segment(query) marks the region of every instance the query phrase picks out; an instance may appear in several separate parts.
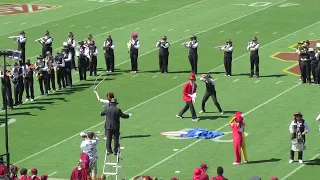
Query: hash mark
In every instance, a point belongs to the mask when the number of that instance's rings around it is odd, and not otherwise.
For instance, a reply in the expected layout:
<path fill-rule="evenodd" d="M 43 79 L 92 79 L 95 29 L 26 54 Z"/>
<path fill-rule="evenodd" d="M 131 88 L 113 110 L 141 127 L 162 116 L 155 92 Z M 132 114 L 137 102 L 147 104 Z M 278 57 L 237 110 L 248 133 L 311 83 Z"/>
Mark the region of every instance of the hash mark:
<path fill-rule="evenodd" d="M 221 33 L 225 31 L 223 31 L 218 32 Z"/>
<path fill-rule="evenodd" d="M 174 77 L 171 79 L 176 79 L 178 77 Z"/>
<path fill-rule="evenodd" d="M 151 30 L 153 30 L 153 31 L 157 29 L 155 28 Z"/>
<path fill-rule="evenodd" d="M 308 35 L 313 35 L 315 33 L 311 33 Z"/>
<path fill-rule="evenodd" d="M 158 76 L 154 76 L 151 78 L 156 78 Z"/>
<path fill-rule="evenodd" d="M 187 30 L 184 31 L 187 32 L 191 29 L 187 29 Z"/>
<path fill-rule="evenodd" d="M 258 80 L 253 83 L 257 83 L 261 80 Z"/>
<path fill-rule="evenodd" d="M 214 81 L 218 80 L 218 78 L 215 78 Z"/>
<path fill-rule="evenodd" d="M 53 24 L 55 25 L 51 25 L 54 26 L 58 26 L 58 24 Z"/>
<path fill-rule="evenodd" d="M 19 25 L 25 25 L 27 23 L 22 23 Z"/>
<path fill-rule="evenodd" d="M 275 84 L 278 84 L 282 82 L 283 81 L 279 81 Z"/>
<path fill-rule="evenodd" d="M 134 30 L 139 30 L 141 28 L 137 28 Z"/>
<path fill-rule="evenodd" d="M 276 34 L 278 32 L 274 32 L 271 34 Z"/>
<path fill-rule="evenodd" d="M 240 80 L 238 79 L 237 79 L 232 82 L 236 82 Z"/>
<path fill-rule="evenodd" d="M 3 24 L 8 24 L 12 22 L 10 22 L 6 22 Z"/>
<path fill-rule="evenodd" d="M 104 27 L 101 28 L 103 29 L 108 28 L 106 27 L 108 26 L 104 26 Z"/>
<path fill-rule="evenodd" d="M 88 28 L 92 26 L 87 26 L 84 28 Z"/>
<path fill-rule="evenodd" d="M 172 31 L 174 29 L 170 29 L 167 31 Z"/>
<path fill-rule="evenodd" d="M 239 31 L 236 33 L 241 33 L 243 31 Z"/>
<path fill-rule="evenodd" d="M 131 78 L 137 77 L 139 75 L 135 75 Z"/>
<path fill-rule="evenodd" d="M 255 32 L 255 34 L 258 34 L 260 32 Z"/>
<path fill-rule="evenodd" d="M 76 25 L 71 25 L 68 27 L 74 27 Z"/>

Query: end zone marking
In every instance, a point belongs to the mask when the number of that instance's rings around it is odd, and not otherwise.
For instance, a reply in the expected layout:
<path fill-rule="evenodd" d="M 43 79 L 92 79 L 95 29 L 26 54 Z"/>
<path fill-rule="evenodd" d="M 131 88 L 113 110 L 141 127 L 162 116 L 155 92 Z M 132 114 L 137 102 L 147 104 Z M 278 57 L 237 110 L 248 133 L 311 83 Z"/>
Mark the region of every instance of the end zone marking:
<path fill-rule="evenodd" d="M 171 31 L 175 29 L 170 29 L 167 31 Z"/>
<path fill-rule="evenodd" d="M 76 25 L 71 25 L 68 27 L 74 27 Z"/>
<path fill-rule="evenodd" d="M 257 83 L 261 81 L 259 80 L 258 80 L 253 83 Z"/>
<path fill-rule="evenodd" d="M 278 84 L 282 82 L 283 81 L 279 81 L 275 84 Z"/>
<path fill-rule="evenodd" d="M 238 79 L 237 79 L 232 82 L 236 82 L 240 80 Z"/>
<path fill-rule="evenodd" d="M 284 177 L 279 180 L 285 180 L 286 179 L 295 173 L 306 165 L 307 164 L 303 164 L 299 166 Z M 314 156 L 310 159 L 311 161 L 314 160 L 319 156 L 320 156 L 320 154 L 318 154 Z"/>

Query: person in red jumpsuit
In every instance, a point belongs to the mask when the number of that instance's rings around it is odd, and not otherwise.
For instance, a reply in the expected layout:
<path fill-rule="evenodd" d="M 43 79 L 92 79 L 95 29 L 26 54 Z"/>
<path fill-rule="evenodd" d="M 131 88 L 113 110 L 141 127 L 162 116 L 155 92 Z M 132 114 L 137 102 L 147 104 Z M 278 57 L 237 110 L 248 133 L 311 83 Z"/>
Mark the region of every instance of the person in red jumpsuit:
<path fill-rule="evenodd" d="M 235 165 L 239 165 L 241 162 L 241 149 L 243 137 L 242 134 L 244 125 L 243 124 L 243 117 L 241 116 L 237 116 L 234 122 L 229 122 L 229 124 L 232 129 L 232 134 L 233 142 L 235 157 L 235 162 L 232 163 Z"/>

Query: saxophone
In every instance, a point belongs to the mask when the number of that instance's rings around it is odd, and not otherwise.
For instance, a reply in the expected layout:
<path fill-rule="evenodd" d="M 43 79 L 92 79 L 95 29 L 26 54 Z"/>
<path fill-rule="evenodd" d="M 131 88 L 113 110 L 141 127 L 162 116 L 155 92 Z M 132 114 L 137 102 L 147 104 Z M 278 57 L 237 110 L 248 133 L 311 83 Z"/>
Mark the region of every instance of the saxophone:
<path fill-rule="evenodd" d="M 41 67 L 42 69 L 41 64 L 40 66 L 36 66 L 37 71 L 36 76 L 36 80 L 39 80 L 42 75 L 42 71 Z"/>

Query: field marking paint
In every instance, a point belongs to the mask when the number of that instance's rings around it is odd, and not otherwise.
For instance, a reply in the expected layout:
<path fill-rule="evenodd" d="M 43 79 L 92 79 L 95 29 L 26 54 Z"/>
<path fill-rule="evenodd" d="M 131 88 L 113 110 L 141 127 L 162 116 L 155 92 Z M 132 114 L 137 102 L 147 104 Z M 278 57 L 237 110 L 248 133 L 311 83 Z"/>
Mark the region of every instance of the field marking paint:
<path fill-rule="evenodd" d="M 285 180 L 292 175 L 305 166 L 307 164 L 302 164 L 296 168 L 284 177 L 279 180 Z M 311 161 L 314 160 L 319 156 L 320 156 L 320 154 L 318 154 L 314 156 L 310 159 Z"/>
<path fill-rule="evenodd" d="M 139 75 L 135 75 L 133 76 L 131 77 L 133 78 L 138 76 Z"/>
<path fill-rule="evenodd" d="M 74 27 L 76 25 L 71 25 L 68 27 Z"/>
<path fill-rule="evenodd" d="M 258 34 L 260 32 L 255 32 L 255 34 Z"/>
<path fill-rule="evenodd" d="M 240 80 L 238 79 L 237 79 L 232 82 L 236 82 Z"/>
<path fill-rule="evenodd" d="M 12 124 L 18 121 L 15 119 L 11 119 L 11 117 L 8 121 L 8 125 Z M 0 125 L 0 129 L 2 127 L 5 127 L 5 123 L 4 123 Z"/>
<path fill-rule="evenodd" d="M 11 31 L 7 33 L 0 34 L 0 36 L 2 36 L 10 34 L 13 32 L 21 31 L 22 30 L 26 31 L 26 29 L 27 29 L 39 26 L 46 24 L 49 24 L 53 22 L 69 18 L 70 17 L 76 16 L 82 14 L 92 11 L 93 11 L 106 7 L 116 4 L 120 3 L 121 2 L 126 0 L 119 0 L 119 1 L 104 5 L 105 6 L 100 6 L 96 8 L 92 9 L 91 9 L 77 13 L 67 16 L 53 20 L 38 24 L 23 28 L 24 29 L 20 29 L 12 31 Z"/>
<path fill-rule="evenodd" d="M 10 22 L 6 22 L 3 24 L 8 24 L 12 22 Z"/>
<path fill-rule="evenodd" d="M 215 78 L 214 81 L 218 80 L 218 78 Z"/>
<path fill-rule="evenodd" d="M 102 29 L 104 29 L 108 27 L 109 26 L 106 26 L 102 27 Z"/>
<path fill-rule="evenodd" d="M 223 33 L 225 31 L 221 31 L 218 33 Z"/>
<path fill-rule="evenodd" d="M 141 28 L 137 28 L 134 30 L 139 30 Z"/>
<path fill-rule="evenodd" d="M 58 26 L 58 24 L 53 24 L 55 25 L 51 25 L 54 26 Z"/>
<path fill-rule="evenodd" d="M 236 33 L 241 33 L 243 31 L 239 31 Z"/>
<path fill-rule="evenodd" d="M 186 32 L 191 31 L 189 30 L 191 29 L 187 29 L 187 30 L 184 31 Z"/>
<path fill-rule="evenodd" d="M 275 35 L 273 34 L 277 34 L 277 32 L 273 32 L 272 34 Z"/>
<path fill-rule="evenodd" d="M 313 35 L 315 33 L 311 33 L 308 35 Z"/>
<path fill-rule="evenodd" d="M 171 79 L 176 79 L 178 77 L 174 77 Z"/>
<path fill-rule="evenodd" d="M 257 83 L 261 81 L 259 80 L 258 80 L 253 83 Z"/>
<path fill-rule="evenodd" d="M 278 84 L 282 82 L 283 81 L 279 81 L 275 84 Z"/>
<path fill-rule="evenodd" d="M 167 31 L 171 31 L 175 29 L 170 29 Z"/>
<path fill-rule="evenodd" d="M 27 23 L 22 23 L 19 25 L 25 25 Z"/>
<path fill-rule="evenodd" d="M 48 175 L 49 177 L 52 176 L 58 172 L 54 172 Z"/>
<path fill-rule="evenodd" d="M 157 29 L 155 28 L 151 30 L 153 30 L 153 31 Z"/>
<path fill-rule="evenodd" d="M 187 146 L 167 157 L 157 163 L 145 170 L 130 178 L 131 179 L 132 179 L 140 174 L 144 174 L 145 173 L 166 161 L 180 153 L 191 147 L 199 142 L 203 140 L 204 139 L 199 139 L 195 141 Z M 299 83 L 300 84 L 295 84 L 295 85 L 291 87 L 279 94 L 268 100 L 252 109 L 247 112 L 243 114 L 245 116 L 254 111 L 265 105 L 281 96 L 284 94 L 297 87 L 301 84 Z M 228 126 L 228 124 L 224 124 L 226 125 L 220 127 L 214 131 L 219 131 L 227 126 Z"/>
<path fill-rule="evenodd" d="M 157 77 L 159 76 L 153 76 L 152 79 Z"/>
<path fill-rule="evenodd" d="M 246 6 L 248 4 L 233 4 L 233 5 Z"/>
<path fill-rule="evenodd" d="M 19 161 L 14 163 L 15 164 L 17 164 L 25 161 L 44 152 L 53 148 L 75 137 L 79 137 L 79 133 L 76 133 L 76 134 L 65 139 L 42 150 L 29 156 Z M 156 96 L 145 101 L 123 112 L 127 112 L 132 110 L 140 106 L 166 94 L 182 86 L 184 83 L 181 84 Z M 262 48 L 279 41 L 288 37 L 293 34 L 298 32 L 303 31 L 303 30 L 318 24 L 320 23 L 320 21 L 318 21 L 318 22 L 298 30 L 298 31 L 295 32 L 287 35 L 283 37 L 269 43 L 268 43 L 261 47 Z M 103 121 L 81 132 L 85 132 L 97 127 L 101 125 L 105 122 Z M 249 15 L 253 14 L 267 8 L 272 6 L 268 6 L 268 7 L 266 7 L 248 14 L 242 17 L 245 17 Z M 245 56 L 249 54 L 247 53 L 244 54 L 234 59 L 233 61 L 240 59 Z M 221 65 L 209 71 L 210 72 L 215 70 L 223 66 L 224 64 Z M 239 17 L 235 19 L 228 22 L 232 22 L 240 18 L 242 18 L 240 17 Z M 207 30 L 209 30 L 214 28 L 210 28 Z M 280 4 L 282 2 L 281 0 Z M 205 32 L 207 32 L 206 31 L 202 31 Z"/>
<path fill-rule="evenodd" d="M 92 26 L 87 26 L 84 28 L 90 28 Z"/>

